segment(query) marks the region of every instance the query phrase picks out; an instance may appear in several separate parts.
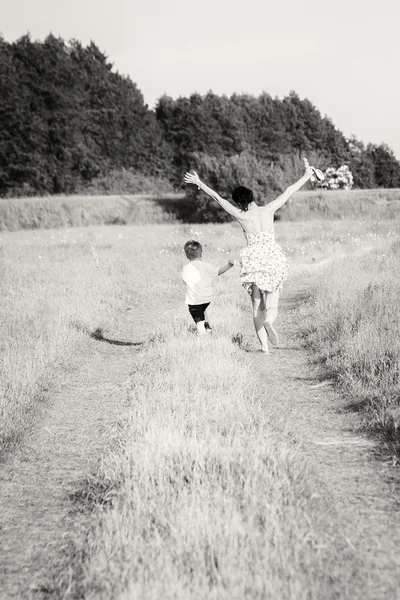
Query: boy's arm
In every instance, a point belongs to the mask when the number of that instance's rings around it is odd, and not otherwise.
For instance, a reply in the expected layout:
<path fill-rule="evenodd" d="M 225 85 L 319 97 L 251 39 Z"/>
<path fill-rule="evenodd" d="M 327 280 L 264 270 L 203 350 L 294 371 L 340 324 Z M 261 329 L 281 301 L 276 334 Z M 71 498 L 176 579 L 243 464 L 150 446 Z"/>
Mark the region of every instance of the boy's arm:
<path fill-rule="evenodd" d="M 218 271 L 218 275 L 222 275 L 223 274 L 227 271 L 234 266 L 234 262 L 233 260 L 229 260 L 227 264 L 219 269 Z"/>

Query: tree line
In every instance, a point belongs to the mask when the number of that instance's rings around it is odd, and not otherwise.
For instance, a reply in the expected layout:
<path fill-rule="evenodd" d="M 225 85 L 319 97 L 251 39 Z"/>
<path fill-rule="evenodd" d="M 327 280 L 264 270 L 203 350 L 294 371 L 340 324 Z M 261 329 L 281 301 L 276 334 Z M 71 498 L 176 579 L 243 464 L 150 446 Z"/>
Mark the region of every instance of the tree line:
<path fill-rule="evenodd" d="M 102 51 L 93 42 L 84 47 L 78 40 L 67 42 L 50 34 L 44 41 L 34 41 L 27 35 L 12 43 L 0 38 L 0 196 L 71 193 L 81 190 L 98 178 L 120 169 L 127 169 L 143 176 L 166 179 L 177 188 L 181 187 L 182 173 L 190 167 L 203 168 L 213 179 L 216 186 L 245 173 L 273 189 L 280 190 L 285 183 L 285 174 L 297 169 L 301 155 L 314 156 L 322 167 L 348 165 L 353 173 L 355 186 L 361 188 L 400 187 L 400 163 L 387 145 L 364 144 L 355 138 L 347 139 L 328 117 L 323 117 L 312 103 L 293 92 L 281 100 L 264 93 L 257 97 L 245 94 L 233 94 L 230 98 L 212 93 L 174 99 L 163 95 L 153 111 L 148 108 L 141 92 L 131 79 L 118 73 Z"/>

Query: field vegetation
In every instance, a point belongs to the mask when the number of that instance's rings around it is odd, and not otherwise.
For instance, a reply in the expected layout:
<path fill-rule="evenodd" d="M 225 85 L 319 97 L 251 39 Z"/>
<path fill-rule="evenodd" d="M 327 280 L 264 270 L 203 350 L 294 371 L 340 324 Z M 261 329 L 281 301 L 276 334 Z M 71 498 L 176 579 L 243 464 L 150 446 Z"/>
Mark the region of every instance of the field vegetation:
<path fill-rule="evenodd" d="M 143 179 L 131 189 L 142 189 L 143 193 L 121 193 L 113 180 L 111 187 L 100 188 L 100 192 L 114 190 L 114 195 L 47 196 L 30 198 L 0 199 L 0 230 L 16 231 L 22 229 L 47 229 L 96 225 L 157 224 L 177 222 L 182 223 L 204 223 L 229 222 L 230 218 L 216 203 L 192 190 L 178 194 L 165 192 L 165 183 L 163 192 L 159 192 L 153 180 Z M 277 213 L 277 219 L 284 221 L 331 220 L 350 220 L 368 219 L 375 220 L 398 219 L 400 212 L 400 189 L 378 189 L 372 190 L 333 191 L 312 190 L 299 192 Z"/>
<path fill-rule="evenodd" d="M 279 415 L 274 415 L 255 387 L 252 364 L 260 358 L 241 347 L 240 328 L 241 316 L 249 307 L 249 299 L 239 286 L 234 269 L 219 279 L 211 318 L 215 331 L 212 337 L 200 341 L 188 328 L 189 318 L 182 303 L 183 291 L 179 273 L 185 259 L 181 249 L 186 239 L 197 238 L 204 246 L 204 259 L 222 266 L 229 257 L 237 258 L 244 241 L 238 225 L 180 225 L 175 223 L 1 233 L 1 278 L 0 305 L 2 320 L 1 360 L 2 432 L 3 451 L 10 450 L 34 425 L 41 407 L 48 401 L 48 392 L 66 377 L 70 354 L 84 351 L 89 336 L 99 330 L 111 336 L 113 328 L 125 309 L 133 310 L 138 320 L 150 310 L 159 312 L 159 299 L 163 298 L 164 318 L 152 318 L 129 382 L 129 400 L 117 426 L 110 433 L 110 453 L 102 459 L 98 471 L 87 475 L 92 490 L 91 525 L 86 546 L 76 554 L 78 578 L 74 581 L 76 597 L 157 598 L 346 598 L 357 561 L 343 531 L 331 531 L 335 511 L 311 463 L 295 451 L 282 432 Z M 299 332 L 368 421 L 395 440 L 398 420 L 398 324 L 396 320 L 399 229 L 395 220 L 378 222 L 370 217 L 359 220 L 277 222 L 277 238 L 292 261 L 292 276 L 312 285 L 310 298 L 298 309 Z"/>
<path fill-rule="evenodd" d="M 0 344 L 0 387 L 1 409 L 0 440 L 3 452 L 20 441 L 21 436 L 30 430 L 34 418 L 51 391 L 52 386 L 59 385 L 63 378 L 62 365 L 66 365 L 72 352 L 81 351 L 86 335 L 103 324 L 103 319 L 110 318 L 119 305 L 122 283 L 116 288 L 112 277 L 105 276 L 106 272 L 118 274 L 121 282 L 124 267 L 116 256 L 111 263 L 108 250 L 100 244 L 93 245 L 90 236 L 74 236 L 72 243 L 63 232 L 58 231 L 46 236 L 31 236 L 27 239 L 16 234 L 11 237 L 3 237 L 0 242 L 1 271 L 0 304 L 1 339 Z"/>
<path fill-rule="evenodd" d="M 1 357 L 2 426 L 1 433 L 3 444 L 27 428 L 29 410 L 35 411 L 38 401 L 52 378 L 52 370 L 93 331 L 105 322 L 112 322 L 120 306 L 136 296 L 144 299 L 145 293 L 135 273 L 141 262 L 153 265 L 154 273 L 164 272 L 159 293 L 181 294 L 178 272 L 183 260 L 181 245 L 186 239 L 193 237 L 202 241 L 211 260 L 225 260 L 228 255 L 237 256 L 242 243 L 242 234 L 234 224 L 185 226 L 166 225 L 73 229 L 10 233 L 4 232 L 1 239 L 1 278 L 0 299 L 2 324 Z M 315 287 L 305 323 L 307 339 L 332 367 L 332 360 L 340 360 L 340 378 L 354 395 L 355 387 L 361 404 L 368 398 L 374 398 L 371 409 L 380 421 L 389 419 L 393 434 L 396 429 L 396 360 L 396 337 L 397 333 L 396 308 L 398 247 L 395 242 L 400 231 L 394 221 L 378 222 L 368 219 L 364 221 L 310 221 L 306 223 L 279 222 L 278 238 L 293 264 L 313 264 L 334 256 L 347 258 L 341 267 L 340 261 Z M 361 367 L 345 347 L 345 343 L 353 344 L 356 330 L 367 366 Z M 378 246 L 380 252 L 362 257 L 351 257 L 361 248 L 372 250 Z M 388 378 L 393 380 L 389 413 L 380 406 L 380 399 L 388 406 Z M 366 344 L 364 326 L 376 338 Z M 153 282 L 147 279 L 149 290 L 160 284 L 156 274 Z M 385 401 L 381 393 L 381 385 L 385 385 Z M 332 276 L 336 279 L 334 287 L 329 286 Z M 347 369 L 351 375 L 344 377 L 342 371 Z M 355 273 L 349 277 L 350 267 Z"/>
<path fill-rule="evenodd" d="M 331 598 L 348 587 L 349 572 L 339 578 L 335 552 L 344 540 L 328 529 L 332 518 L 324 491 L 314 495 L 315 476 L 310 465 L 289 446 L 276 428 L 265 397 L 256 390 L 253 370 L 255 357 L 249 358 L 230 339 L 236 330 L 238 308 L 222 293 L 225 310 L 218 310 L 214 316 L 219 332 L 210 339 L 197 340 L 181 326 L 164 326 L 154 343 L 142 353 L 131 380 L 129 417 L 119 428 L 118 442 L 95 476 L 99 494 L 79 593 L 88 598 L 95 589 L 97 598 L 183 599 L 188 598 Z"/>
<path fill-rule="evenodd" d="M 133 196 L 126 194 L 113 196 L 81 196 L 30 198 L 0 200 L 0 230 L 15 231 L 21 229 L 49 229 L 95 225 L 151 224 L 164 223 L 175 221 L 173 210 L 174 203 L 182 201 L 182 196 L 163 194 L 160 201 L 157 195 L 138 194 Z"/>
<path fill-rule="evenodd" d="M 313 284 L 308 302 L 299 310 L 299 320 L 301 333 L 306 343 L 326 369 L 327 375 L 334 379 L 348 399 L 349 407 L 363 413 L 365 425 L 372 432 L 378 432 L 389 447 L 395 461 L 400 447 L 399 427 L 400 421 L 400 333 L 399 311 L 400 283 L 397 275 L 400 271 L 400 231 L 398 224 L 392 236 L 388 237 L 386 243 L 364 255 L 359 256 L 350 254 L 333 262 Z"/>

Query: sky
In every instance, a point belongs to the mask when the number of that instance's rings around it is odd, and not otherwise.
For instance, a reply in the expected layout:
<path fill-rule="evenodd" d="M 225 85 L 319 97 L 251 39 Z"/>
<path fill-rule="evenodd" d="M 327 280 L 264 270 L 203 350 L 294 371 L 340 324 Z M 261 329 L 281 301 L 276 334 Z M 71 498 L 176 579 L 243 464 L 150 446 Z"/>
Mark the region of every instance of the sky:
<path fill-rule="evenodd" d="M 13 41 L 30 31 L 31 38 L 43 40 L 50 32 L 67 40 L 74 38 L 86 44 L 93 40 L 106 54 L 119 72 L 130 76 L 142 92 L 149 107 L 153 107 L 159 97 L 165 93 L 174 98 L 197 92 L 204 94 L 211 90 L 218 94 L 244 93 L 258 95 L 264 91 L 281 98 L 293 90 L 302 98 L 307 98 L 347 136 L 353 134 L 366 143 L 388 143 L 400 160 L 400 34 L 400 0 L 334 0 L 330 3 L 314 0 L 303 2 L 296 0 L 203 0 L 196 2 L 184 0 L 0 0 L 0 32 L 7 41 Z"/>

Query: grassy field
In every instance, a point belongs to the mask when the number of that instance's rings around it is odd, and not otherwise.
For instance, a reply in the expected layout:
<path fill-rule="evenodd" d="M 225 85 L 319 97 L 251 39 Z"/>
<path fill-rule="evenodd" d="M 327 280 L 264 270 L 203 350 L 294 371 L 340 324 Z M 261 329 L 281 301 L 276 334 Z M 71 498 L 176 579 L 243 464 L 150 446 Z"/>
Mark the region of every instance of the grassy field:
<path fill-rule="evenodd" d="M 74 227 L 94 225 L 155 224 L 175 222 L 197 222 L 198 219 L 193 212 L 193 199 L 186 199 L 184 194 L 157 194 L 99 196 L 83 196 L 6 199 L 0 199 L 0 230 L 16 231 L 22 229 L 33 229 Z M 372 219 L 376 220 L 397 219 L 400 214 L 400 190 L 393 189 L 389 190 L 380 190 L 327 191 L 312 191 L 298 192 L 279 213 L 280 218 L 285 221 L 292 221 L 346 219 Z"/>
<path fill-rule="evenodd" d="M 400 190 L 394 189 L 387 190 L 383 189 L 376 190 L 326 191 L 306 191 L 295 194 L 283 208 L 281 214 L 283 220 L 294 221 L 303 221 L 311 219 L 342 220 L 367 219 L 371 218 L 377 220 L 398 219 L 400 214 Z"/>
<path fill-rule="evenodd" d="M 83 342 L 86 335 L 114 319 L 118 308 L 125 304 L 145 302 L 146 293 L 182 293 L 178 274 L 184 260 L 181 246 L 186 237 L 200 239 L 204 245 L 206 256 L 223 264 L 228 255 L 236 257 L 242 244 L 242 234 L 235 225 L 198 226 L 194 229 L 189 226 L 161 225 L 157 226 L 75 229 L 7 234 L 3 233 L 0 239 L 1 273 L 0 308 L 2 336 L 0 345 L 2 415 L 0 435 L 3 445 L 9 443 L 28 427 L 30 411 L 36 411 L 52 377 L 52 370 Z M 315 263 L 329 256 L 348 256 L 361 246 L 372 249 L 397 238 L 398 230 L 391 221 L 379 223 L 369 221 L 336 222 L 280 223 L 278 233 L 280 243 L 294 263 Z M 396 338 L 396 325 L 380 322 L 384 315 L 394 319 L 397 304 L 394 300 L 385 305 L 383 288 L 388 290 L 388 301 L 396 291 L 396 278 L 389 275 L 397 264 L 395 255 L 384 248 L 381 253 L 365 259 L 353 259 L 357 275 L 348 281 L 345 274 L 350 265 L 347 259 L 341 272 L 340 265 L 335 272 L 336 284 L 332 291 L 329 286 L 330 271 L 326 279 L 324 302 L 336 302 L 338 319 L 351 292 L 360 302 L 374 302 L 375 293 L 383 307 L 377 314 L 374 325 L 387 341 Z M 147 276 L 145 287 L 138 280 L 136 272 L 145 263 L 154 275 L 154 282 Z M 350 337 L 354 332 L 354 324 L 344 322 L 343 331 L 348 327 Z M 332 320 L 324 324 L 317 322 L 320 335 Z M 386 327 L 390 328 L 389 337 L 383 333 Z M 317 313 L 324 314 L 324 305 Z M 357 290 L 365 288 L 360 297 Z M 372 377 L 371 386 L 378 380 Z M 328 339 L 333 339 L 329 329 Z"/>
<path fill-rule="evenodd" d="M 239 286 L 234 269 L 217 280 L 217 299 L 210 316 L 217 330 L 212 339 L 198 340 L 187 329 L 189 320 L 183 305 L 183 288 L 178 274 L 185 261 L 181 246 L 190 237 L 202 241 L 205 259 L 221 267 L 229 257 L 237 258 L 243 244 L 242 233 L 237 225 L 165 225 L 99 227 L 12 233 L 3 232 L 0 237 L 1 269 L 0 307 L 2 335 L 0 350 L 3 449 L 10 450 L 33 426 L 49 390 L 65 378 L 69 355 L 83 350 L 90 334 L 99 329 L 108 332 L 127 307 L 140 316 L 150 305 L 160 307 L 160 315 L 149 328 L 148 337 L 130 381 L 129 412 L 110 435 L 111 453 L 102 460 L 98 472 L 90 475 L 91 485 L 100 490 L 92 508 L 93 524 L 84 552 L 78 597 L 115 598 L 318 598 L 345 597 L 351 573 L 341 565 L 347 554 L 338 556 L 329 527 L 330 501 L 307 460 L 293 449 L 280 432 L 264 400 L 255 391 L 250 358 L 233 340 L 238 339 L 240 306 L 249 300 Z M 277 237 L 293 263 L 314 286 L 310 300 L 299 309 L 299 326 L 307 342 L 363 410 L 369 423 L 374 419 L 395 435 L 398 415 L 398 358 L 397 284 L 399 227 L 393 220 L 378 222 L 368 218 L 362 221 L 314 221 L 277 224 Z M 165 323 L 161 306 L 176 306 L 176 315 Z M 324 265 L 334 257 L 337 261 L 324 273 Z"/>
<path fill-rule="evenodd" d="M 97 475 L 97 487 L 101 490 L 90 536 L 79 597 L 89 597 L 95 589 L 96 598 L 184 599 L 189 598 L 331 598 L 349 584 L 345 573 L 340 581 L 329 526 L 329 503 L 323 492 L 315 496 L 315 476 L 307 463 L 277 432 L 265 398 L 256 393 L 250 360 L 229 339 L 235 331 L 235 305 L 223 313 L 215 314 L 220 333 L 211 339 L 196 340 L 181 327 L 165 327 L 154 344 L 143 352 L 131 380 L 130 417 L 119 431 L 117 447 L 103 463 Z M 323 566 L 330 562 L 329 575 Z"/>
<path fill-rule="evenodd" d="M 0 396 L 1 402 L 0 447 L 3 451 L 18 442 L 20 437 L 29 430 L 44 398 L 51 395 L 51 388 L 61 383 L 65 376 L 65 367 L 71 354 L 81 350 L 90 334 L 113 323 L 122 307 L 136 308 L 139 303 L 144 303 L 149 289 L 136 276 L 137 270 L 147 265 L 154 265 L 158 258 L 154 253 L 152 245 L 159 243 L 159 237 L 166 230 L 161 226 L 150 230 L 144 228 L 128 234 L 123 228 L 73 229 L 32 232 L 3 233 L 0 237 L 0 320 L 2 334 L 0 340 Z M 162 286 L 169 285 L 161 276 Z M 136 250 L 146 248 L 146 252 Z"/>
<path fill-rule="evenodd" d="M 400 281 L 397 275 L 400 271 L 400 251 L 399 228 L 396 235 L 388 236 L 386 244 L 364 256 L 348 256 L 335 261 L 313 284 L 308 302 L 299 312 L 299 322 L 301 326 L 301 333 L 307 344 L 326 368 L 328 375 L 334 379 L 348 398 L 350 407 L 363 412 L 366 425 L 371 431 L 378 432 L 389 445 L 394 456 L 398 455 L 400 444 L 399 430 L 400 422 L 400 323 L 399 319 L 400 303 Z"/>
<path fill-rule="evenodd" d="M 168 223 L 175 220 L 174 216 L 168 210 L 168 206 L 177 200 L 181 200 L 182 196 L 168 195 L 163 195 L 161 201 L 150 195 L 123 195 L 119 196 L 82 196 L 9 199 L 0 199 L 0 230 L 16 231 L 23 229 L 46 229 L 95 225 L 124 225 L 129 223 L 148 224 Z M 167 208 L 163 208 L 166 203 Z"/>

